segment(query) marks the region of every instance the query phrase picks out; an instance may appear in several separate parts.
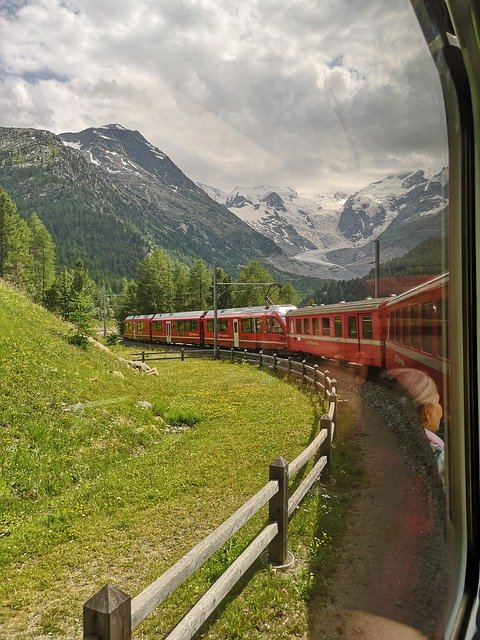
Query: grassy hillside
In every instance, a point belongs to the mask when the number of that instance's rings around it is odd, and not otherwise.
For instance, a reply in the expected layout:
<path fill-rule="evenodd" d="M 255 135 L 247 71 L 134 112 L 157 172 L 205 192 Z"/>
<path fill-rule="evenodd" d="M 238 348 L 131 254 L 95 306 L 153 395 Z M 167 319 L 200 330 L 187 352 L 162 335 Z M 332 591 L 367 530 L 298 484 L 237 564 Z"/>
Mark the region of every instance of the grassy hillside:
<path fill-rule="evenodd" d="M 279 454 L 290 460 L 305 447 L 312 435 L 316 416 L 324 408 L 296 388 L 252 367 L 207 361 L 160 361 L 158 378 L 132 372 L 115 354 L 90 346 L 86 352 L 67 344 L 68 326 L 0 283 L 0 363 L 2 374 L 0 428 L 1 450 L 0 489 L 0 637 L 13 639 L 46 638 L 81 638 L 82 603 L 108 582 L 134 596 L 217 526 L 268 480 L 268 464 Z M 330 546 L 341 525 L 330 500 L 341 488 L 341 480 L 327 496 L 317 492 L 307 502 L 304 512 L 294 517 L 290 544 L 302 566 L 293 576 L 278 575 L 264 566 L 237 599 L 229 603 L 205 638 L 273 638 L 307 634 L 306 596 L 318 583 L 311 569 L 321 561 L 323 573 Z M 160 638 L 216 577 L 228 560 L 242 549 L 265 519 L 265 513 L 208 563 L 205 569 L 134 632 L 136 638 Z M 176 413 L 188 413 L 200 421 L 192 429 L 174 433 L 165 428 Z M 346 484 L 352 481 L 347 449 L 339 443 L 337 467 Z M 151 402 L 153 409 L 141 408 L 139 401 Z M 327 519 L 319 525 L 319 513 Z"/>

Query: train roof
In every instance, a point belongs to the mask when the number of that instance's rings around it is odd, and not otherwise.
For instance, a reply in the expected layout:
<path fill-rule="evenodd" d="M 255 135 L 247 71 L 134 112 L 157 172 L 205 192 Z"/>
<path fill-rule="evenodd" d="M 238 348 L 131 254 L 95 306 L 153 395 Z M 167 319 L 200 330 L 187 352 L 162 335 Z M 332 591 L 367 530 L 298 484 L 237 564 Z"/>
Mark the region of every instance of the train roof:
<path fill-rule="evenodd" d="M 159 313 L 154 315 L 153 318 L 155 320 L 170 320 L 193 319 L 198 319 L 202 317 L 206 314 L 206 310 L 200 311 L 185 311 L 181 312 Z"/>
<path fill-rule="evenodd" d="M 131 315 L 126 317 L 124 321 L 136 320 L 140 320 L 151 319 L 154 317 L 154 314 L 144 314 L 142 315 Z"/>
<path fill-rule="evenodd" d="M 441 274 L 422 283 L 403 293 L 390 298 L 387 304 L 387 308 L 391 307 L 399 303 L 402 303 L 409 299 L 425 292 L 441 288 L 448 284 L 449 276 L 449 272 Z"/>
<path fill-rule="evenodd" d="M 221 317 L 237 315 L 247 316 L 264 314 L 268 312 L 274 312 L 284 317 L 288 311 L 296 309 L 295 305 L 271 305 L 269 306 L 262 306 L 238 308 L 222 309 L 217 309 L 217 316 Z M 206 317 L 214 317 L 214 310 L 209 310 L 206 315 Z"/>
<path fill-rule="evenodd" d="M 372 298 L 359 301 L 348 302 L 344 302 L 326 305 L 323 304 L 304 307 L 295 311 L 290 311 L 287 313 L 287 317 L 293 317 L 301 315 L 315 315 L 339 313 L 347 311 L 370 311 L 379 309 L 382 304 L 386 302 L 389 298 Z"/>

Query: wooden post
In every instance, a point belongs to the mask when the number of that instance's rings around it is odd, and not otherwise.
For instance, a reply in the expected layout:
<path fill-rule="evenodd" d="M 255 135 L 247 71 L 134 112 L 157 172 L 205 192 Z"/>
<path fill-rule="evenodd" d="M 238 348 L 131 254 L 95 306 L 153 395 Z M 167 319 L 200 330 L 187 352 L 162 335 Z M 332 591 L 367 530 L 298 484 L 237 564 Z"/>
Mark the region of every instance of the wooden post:
<path fill-rule="evenodd" d="M 142 362 L 145 362 L 145 351 L 142 351 Z"/>
<path fill-rule="evenodd" d="M 259 368 L 263 367 L 262 366 L 263 356 L 263 352 L 261 349 L 259 352 Z"/>
<path fill-rule="evenodd" d="M 275 352 L 273 355 L 273 370 L 276 371 L 277 369 L 277 355 Z"/>
<path fill-rule="evenodd" d="M 328 393 L 330 390 L 329 388 L 328 390 L 327 379 L 329 377 L 330 373 L 328 370 L 325 370 L 324 373 L 324 398 L 327 399 L 328 397 Z"/>
<path fill-rule="evenodd" d="M 107 584 L 83 605 L 83 636 L 84 640 L 94 637 L 97 640 L 131 640 L 131 597 L 112 586 Z"/>
<path fill-rule="evenodd" d="M 244 349 L 244 360 L 246 363 L 247 355 L 247 351 L 248 350 Z"/>
<path fill-rule="evenodd" d="M 184 350 L 185 352 L 184 348 L 181 348 L 181 360 L 184 361 Z"/>
<path fill-rule="evenodd" d="M 320 430 L 326 429 L 328 434 L 327 438 L 322 444 L 320 450 L 320 454 L 321 456 L 325 455 L 327 458 L 327 463 L 324 469 L 322 476 L 327 483 L 331 477 L 331 444 L 332 422 L 328 414 L 324 414 L 320 419 Z"/>
<path fill-rule="evenodd" d="M 289 463 L 281 457 L 277 457 L 270 465 L 269 470 L 269 480 L 278 480 L 279 486 L 279 491 L 269 500 L 269 523 L 278 523 L 278 533 L 269 545 L 269 561 L 275 565 L 283 565 L 286 563 L 288 547 L 288 467 Z"/>
<path fill-rule="evenodd" d="M 287 358 L 287 376 L 288 380 L 290 378 L 291 368 L 291 358 L 289 355 Z"/>
<path fill-rule="evenodd" d="M 329 401 L 334 403 L 334 407 L 333 420 L 336 428 L 337 424 L 337 395 L 335 391 L 333 391 L 329 393 Z"/>
<path fill-rule="evenodd" d="M 302 364 L 301 376 L 302 383 L 305 383 L 305 369 L 306 361 L 304 360 L 303 359 L 301 364 Z"/>
<path fill-rule="evenodd" d="M 317 387 L 318 379 L 318 371 L 319 369 L 318 364 L 315 364 L 314 367 L 313 382 L 313 386 L 315 391 L 318 391 L 318 385 Z"/>
<path fill-rule="evenodd" d="M 234 348 L 231 348 L 231 356 L 230 356 L 232 363 L 234 360 Z"/>

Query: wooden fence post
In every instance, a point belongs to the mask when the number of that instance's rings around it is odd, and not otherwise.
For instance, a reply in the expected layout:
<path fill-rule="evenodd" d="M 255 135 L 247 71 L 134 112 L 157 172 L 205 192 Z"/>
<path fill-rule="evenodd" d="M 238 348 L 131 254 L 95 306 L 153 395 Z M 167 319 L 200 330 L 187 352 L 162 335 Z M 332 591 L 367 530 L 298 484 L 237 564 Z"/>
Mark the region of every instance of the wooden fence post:
<path fill-rule="evenodd" d="M 318 377 L 318 371 L 319 369 L 318 364 L 315 364 L 314 367 L 313 382 L 313 386 L 316 392 L 317 390 L 318 392 L 318 385 L 317 387 Z"/>
<path fill-rule="evenodd" d="M 234 348 L 231 348 L 231 351 L 230 358 L 233 363 L 234 360 Z"/>
<path fill-rule="evenodd" d="M 291 358 L 289 355 L 287 358 L 287 379 L 290 379 L 291 371 Z"/>
<path fill-rule="evenodd" d="M 336 427 L 337 423 L 337 403 L 338 397 L 336 391 L 333 391 L 329 393 L 329 401 L 334 403 L 334 406 L 333 421 Z M 336 380 L 332 380 L 332 384 L 334 381 L 336 385 Z M 332 385 L 333 388 L 336 389 L 336 386 Z"/>
<path fill-rule="evenodd" d="M 263 367 L 262 366 L 263 356 L 263 350 L 260 350 L 259 353 L 259 368 Z"/>
<path fill-rule="evenodd" d="M 305 370 L 306 362 L 307 361 L 303 360 L 302 361 L 301 379 L 302 383 L 305 383 Z"/>
<path fill-rule="evenodd" d="M 83 605 L 83 636 L 84 640 L 91 638 L 98 640 L 131 640 L 131 597 L 112 586 L 107 584 Z"/>
<path fill-rule="evenodd" d="M 142 362 L 145 362 L 145 351 L 142 351 Z"/>
<path fill-rule="evenodd" d="M 273 371 L 276 371 L 277 369 L 277 355 L 275 352 L 273 355 Z"/>
<path fill-rule="evenodd" d="M 244 349 L 244 360 L 246 363 L 247 359 L 247 351 L 248 350 Z"/>
<path fill-rule="evenodd" d="M 283 565 L 286 563 L 288 547 L 288 461 L 279 456 L 270 464 L 269 471 L 269 480 L 277 480 L 279 485 L 279 491 L 269 500 L 269 523 L 278 523 L 278 533 L 269 545 L 269 561 L 275 565 Z"/>
<path fill-rule="evenodd" d="M 181 348 L 181 360 L 184 361 L 184 350 L 185 352 L 184 348 Z"/>
<path fill-rule="evenodd" d="M 328 393 L 330 390 L 329 388 L 328 390 L 327 378 L 329 377 L 330 373 L 328 370 L 325 370 L 324 373 L 324 398 L 327 399 L 328 397 Z"/>
<path fill-rule="evenodd" d="M 326 455 L 327 459 L 327 462 L 323 472 L 322 477 L 328 482 L 331 477 L 331 446 L 332 424 L 331 418 L 325 413 L 320 419 L 320 430 L 326 429 L 328 434 L 326 439 L 322 444 L 320 450 L 320 456 Z"/>

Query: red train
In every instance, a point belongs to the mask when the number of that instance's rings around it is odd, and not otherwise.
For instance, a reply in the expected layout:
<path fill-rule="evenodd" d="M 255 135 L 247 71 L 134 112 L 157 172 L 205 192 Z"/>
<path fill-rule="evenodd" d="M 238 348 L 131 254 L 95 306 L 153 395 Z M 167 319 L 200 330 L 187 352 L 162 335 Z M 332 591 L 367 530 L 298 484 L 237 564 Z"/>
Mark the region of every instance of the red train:
<path fill-rule="evenodd" d="M 217 313 L 217 339 L 220 348 L 236 348 L 279 352 L 286 349 L 286 326 L 285 315 L 289 311 L 296 308 L 292 305 L 272 305 L 268 307 L 252 307 L 232 309 L 220 309 Z M 124 322 L 124 338 L 167 344 L 184 344 L 204 346 L 214 346 L 214 311 L 193 311 L 150 315 L 128 316 Z"/>
<path fill-rule="evenodd" d="M 442 390 L 448 372 L 447 329 L 448 274 L 442 274 L 395 297 L 329 305 L 311 306 L 299 309 L 291 305 L 218 310 L 218 347 L 248 349 L 313 355 L 362 365 L 389 369 L 398 366 L 419 368 L 428 373 Z M 196 311 L 126 317 L 123 334 L 127 338 L 169 344 L 213 345 L 213 311 Z"/>

